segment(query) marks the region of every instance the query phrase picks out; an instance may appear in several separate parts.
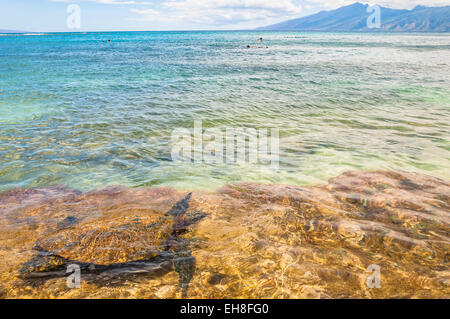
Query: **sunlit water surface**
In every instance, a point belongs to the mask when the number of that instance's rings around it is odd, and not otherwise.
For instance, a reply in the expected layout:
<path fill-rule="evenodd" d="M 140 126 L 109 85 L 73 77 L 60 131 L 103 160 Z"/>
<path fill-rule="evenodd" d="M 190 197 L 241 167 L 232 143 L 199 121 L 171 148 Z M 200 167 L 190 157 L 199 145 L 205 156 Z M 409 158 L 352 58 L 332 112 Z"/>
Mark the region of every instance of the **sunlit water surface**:
<path fill-rule="evenodd" d="M 83 191 L 111 185 L 123 185 L 132 187 L 162 185 L 185 189 L 216 189 L 229 182 L 248 181 L 302 185 L 322 183 L 346 170 L 397 169 L 450 178 L 450 37 L 446 34 L 369 34 L 222 32 L 155 32 L 151 33 L 98 33 L 0 37 L 0 190 L 22 187 L 43 187 L 60 183 Z M 174 128 L 192 128 L 195 120 L 202 120 L 204 127 L 280 128 L 280 170 L 272 170 L 250 165 L 175 164 L 171 157 L 171 135 Z M 257 48 L 246 49 L 246 45 L 258 46 L 256 41 L 262 35 L 269 49 Z"/>
<path fill-rule="evenodd" d="M 445 34 L 356 34 L 224 32 L 108 33 L 20 36 L 0 36 L 0 298 L 448 298 L 450 294 L 450 182 L 450 37 Z M 171 136 L 174 129 L 194 127 L 194 121 L 202 121 L 204 128 L 278 128 L 280 137 L 279 169 L 249 164 L 213 164 L 173 161 Z M 73 264 L 81 267 L 81 289 L 67 287 L 67 268 Z M 380 289 L 367 284 L 373 265 L 380 267 Z M 263 35 L 267 49 L 254 41 Z"/>

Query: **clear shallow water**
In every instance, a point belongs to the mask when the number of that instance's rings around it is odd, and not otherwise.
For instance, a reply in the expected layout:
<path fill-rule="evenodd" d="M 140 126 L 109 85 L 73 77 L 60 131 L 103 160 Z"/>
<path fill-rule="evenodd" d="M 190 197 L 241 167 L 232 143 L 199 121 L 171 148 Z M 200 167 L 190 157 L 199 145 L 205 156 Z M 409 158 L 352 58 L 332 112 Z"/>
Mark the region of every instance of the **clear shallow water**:
<path fill-rule="evenodd" d="M 215 189 L 229 182 L 246 181 L 293 184 L 317 184 L 350 169 L 365 170 L 380 169 L 413 171 L 450 179 L 450 36 L 445 34 L 363 34 L 208 32 L 172 32 L 168 33 L 103 33 L 0 37 L 0 191 L 17 187 L 41 187 L 61 183 L 84 191 L 115 184 L 133 187 L 163 185 L 186 189 Z M 176 127 L 192 128 L 195 119 L 202 119 L 205 127 L 280 127 L 280 171 L 272 171 L 250 166 L 181 164 L 171 161 L 171 132 Z M 255 41 L 260 35 L 265 38 L 269 49 L 245 49 L 246 44 L 256 45 Z"/>
<path fill-rule="evenodd" d="M 0 298 L 146 298 L 214 298 L 218 299 L 237 298 L 449 298 L 450 207 L 450 183 L 418 173 L 378 172 L 347 172 L 331 180 L 326 186 L 269 185 L 254 183 L 242 183 L 225 186 L 218 192 L 197 191 L 190 193 L 163 187 L 128 188 L 115 186 L 83 193 L 63 186 L 35 189 L 17 189 L 0 193 Z M 75 264 L 81 267 L 81 289 L 70 289 L 67 285 L 67 268 Z M 372 289 L 367 283 L 376 264 L 381 271 L 380 288 Z"/>
<path fill-rule="evenodd" d="M 450 185 L 444 180 L 413 173 L 399 173 L 394 170 L 413 171 L 450 179 L 449 125 L 450 121 L 450 37 L 446 35 L 391 35 L 213 32 L 184 33 L 127 33 L 21 36 L 0 36 L 0 191 L 21 188 L 0 193 L 0 298 L 177 298 L 184 295 L 189 298 L 444 298 L 448 296 L 448 273 Z M 277 172 L 248 165 L 179 164 L 171 161 L 171 135 L 174 128 L 192 128 L 195 120 L 202 120 L 204 127 L 280 128 L 280 168 Z M 65 276 L 68 262 L 85 265 L 82 271 L 82 289 L 67 289 Z M 367 268 L 375 264 L 382 268 L 382 289 L 366 288 Z M 291 186 L 238 183 L 210 192 L 226 183 L 248 181 L 278 184 L 323 184 L 329 177 L 334 177 L 324 186 Z M 245 49 L 261 35 L 266 39 L 269 49 Z M 36 246 L 56 255 L 38 254 Z M 154 257 L 153 246 L 161 251 L 160 259 Z M 188 262 L 178 265 L 177 256 Z M 142 275 L 133 275 L 138 266 Z M 371 173 L 364 170 L 387 170 Z M 179 289 L 189 281 L 187 289 Z M 141 187 L 160 185 L 172 187 Z"/>

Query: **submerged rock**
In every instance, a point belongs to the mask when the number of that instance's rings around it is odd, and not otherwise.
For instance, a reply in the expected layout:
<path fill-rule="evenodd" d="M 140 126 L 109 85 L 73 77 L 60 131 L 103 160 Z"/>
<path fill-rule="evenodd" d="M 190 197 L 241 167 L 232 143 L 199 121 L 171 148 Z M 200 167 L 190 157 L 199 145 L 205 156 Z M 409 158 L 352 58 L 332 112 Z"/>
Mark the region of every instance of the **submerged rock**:
<path fill-rule="evenodd" d="M 63 187 L 35 190 L 14 190 L 0 194 L 0 272 L 11 297 L 45 297 L 54 290 L 61 297 L 75 298 L 80 297 L 106 298 L 136 291 L 133 297 L 152 298 L 168 297 L 213 298 L 443 298 L 449 297 L 450 205 L 450 182 L 414 173 L 380 171 L 376 172 L 348 172 L 330 180 L 328 185 L 309 187 L 244 183 L 227 186 L 214 193 L 197 192 L 186 198 L 181 192 L 166 188 L 150 188 L 132 189 L 113 187 L 83 194 Z M 40 286 L 29 287 L 18 279 L 26 272 L 51 271 L 74 260 L 83 265 L 82 278 L 100 276 L 87 266 L 106 267 L 110 271 L 101 284 L 93 279 L 76 291 L 52 288 L 52 281 Z M 143 268 L 107 267 L 132 262 L 149 262 L 158 257 L 168 256 L 178 274 L 156 267 L 164 264 L 164 258 Z M 370 288 L 366 283 L 373 265 L 380 266 L 380 288 Z M 184 288 L 182 295 L 173 294 L 177 286 Z M 125 276 L 123 280 L 112 279 L 115 275 Z M 152 271 L 158 272 L 159 276 L 150 276 Z M 135 278 L 136 273 L 145 274 Z"/>

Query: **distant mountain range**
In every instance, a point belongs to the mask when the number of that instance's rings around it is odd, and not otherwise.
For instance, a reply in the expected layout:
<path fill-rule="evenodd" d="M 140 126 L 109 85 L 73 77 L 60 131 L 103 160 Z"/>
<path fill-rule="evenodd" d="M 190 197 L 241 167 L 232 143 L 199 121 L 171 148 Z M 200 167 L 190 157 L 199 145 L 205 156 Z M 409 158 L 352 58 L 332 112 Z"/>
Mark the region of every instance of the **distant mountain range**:
<path fill-rule="evenodd" d="M 322 11 L 316 14 L 301 18 L 291 20 L 265 27 L 260 28 L 257 30 L 280 31 L 339 31 L 343 32 L 354 31 L 382 31 L 405 32 L 450 32 L 450 6 L 438 7 L 430 7 L 418 6 L 411 10 L 402 10 L 380 7 L 381 28 L 368 28 L 367 19 L 373 14 L 367 11 L 368 5 L 357 3 L 330 11 Z"/>

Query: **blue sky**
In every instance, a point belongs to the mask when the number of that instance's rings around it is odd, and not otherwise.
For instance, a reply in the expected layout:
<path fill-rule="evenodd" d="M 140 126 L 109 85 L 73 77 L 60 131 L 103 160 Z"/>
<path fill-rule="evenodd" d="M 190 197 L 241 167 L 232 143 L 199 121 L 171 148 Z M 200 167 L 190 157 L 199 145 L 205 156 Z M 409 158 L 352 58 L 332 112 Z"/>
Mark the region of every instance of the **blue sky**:
<path fill-rule="evenodd" d="M 332 9 L 355 2 L 357 0 L 80 0 L 76 1 L 66 0 L 0 0 L 0 29 L 9 29 L 38 32 L 63 31 L 152 30 L 212 30 L 253 28 L 307 15 L 326 9 Z M 449 5 L 450 0 L 369 0 L 360 2 L 380 5 L 397 8 L 411 8 L 419 4 L 432 6 Z M 81 9 L 81 28 L 76 30 L 69 30 L 66 22 L 68 17 L 67 8 L 71 4 L 78 4 Z"/>

